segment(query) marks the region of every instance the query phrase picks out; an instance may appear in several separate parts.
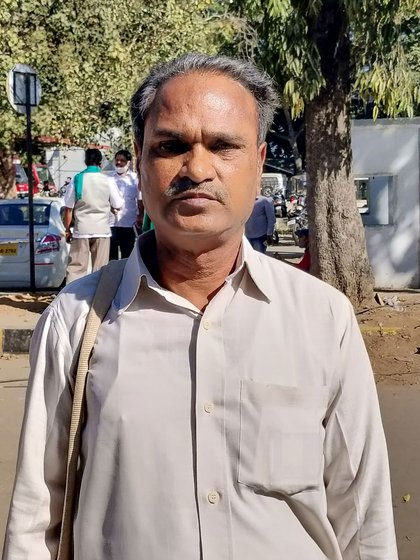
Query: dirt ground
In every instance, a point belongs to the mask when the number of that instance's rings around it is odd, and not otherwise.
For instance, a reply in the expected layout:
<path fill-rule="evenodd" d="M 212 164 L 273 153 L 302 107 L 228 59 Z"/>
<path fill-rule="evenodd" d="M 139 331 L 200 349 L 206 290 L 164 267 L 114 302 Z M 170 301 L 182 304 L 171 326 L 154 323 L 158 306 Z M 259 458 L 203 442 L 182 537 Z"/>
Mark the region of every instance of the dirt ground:
<path fill-rule="evenodd" d="M 0 328 L 20 328 L 25 329 L 34 327 L 41 314 L 51 302 L 54 298 L 56 294 L 42 294 L 18 293 L 6 294 L 0 294 Z"/>
<path fill-rule="evenodd" d="M 383 305 L 375 305 L 370 308 L 359 310 L 357 316 L 374 370 L 377 383 L 383 383 L 411 385 L 420 384 L 420 293 L 406 292 L 382 293 L 380 295 Z"/>

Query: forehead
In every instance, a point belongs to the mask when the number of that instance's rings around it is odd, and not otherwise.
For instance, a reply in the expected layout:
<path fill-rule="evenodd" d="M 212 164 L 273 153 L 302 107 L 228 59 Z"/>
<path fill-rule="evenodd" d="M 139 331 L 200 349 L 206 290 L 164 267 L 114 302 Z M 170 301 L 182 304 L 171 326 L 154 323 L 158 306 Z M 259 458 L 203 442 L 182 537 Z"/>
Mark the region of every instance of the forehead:
<path fill-rule="evenodd" d="M 191 73 L 173 78 L 164 84 L 158 91 L 146 119 L 146 126 L 157 126 L 161 128 L 167 126 L 180 126 L 184 129 L 200 127 L 204 131 L 235 132 L 243 131 L 243 133 L 258 136 L 258 114 L 256 101 L 251 93 L 243 86 L 232 78 L 220 74 L 192 72 Z"/>

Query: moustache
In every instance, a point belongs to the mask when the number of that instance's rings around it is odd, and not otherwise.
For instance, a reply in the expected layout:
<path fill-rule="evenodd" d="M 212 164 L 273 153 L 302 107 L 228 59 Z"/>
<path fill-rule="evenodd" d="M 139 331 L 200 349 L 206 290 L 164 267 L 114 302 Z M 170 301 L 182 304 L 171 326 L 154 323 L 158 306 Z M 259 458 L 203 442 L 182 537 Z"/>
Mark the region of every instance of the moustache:
<path fill-rule="evenodd" d="M 190 191 L 204 193 L 209 195 L 219 202 L 224 203 L 227 199 L 227 195 L 225 191 L 215 187 L 209 182 L 197 183 L 187 178 L 174 181 L 168 189 L 164 193 L 165 196 L 169 198 L 175 197 Z"/>

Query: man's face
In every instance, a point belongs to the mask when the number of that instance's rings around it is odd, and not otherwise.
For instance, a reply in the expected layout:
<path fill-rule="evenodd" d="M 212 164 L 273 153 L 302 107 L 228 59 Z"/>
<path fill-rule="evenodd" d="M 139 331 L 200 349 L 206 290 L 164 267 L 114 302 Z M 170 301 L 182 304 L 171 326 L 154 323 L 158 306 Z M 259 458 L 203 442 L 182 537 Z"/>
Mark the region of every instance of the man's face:
<path fill-rule="evenodd" d="M 252 210 L 259 185 L 266 148 L 265 142 L 259 146 L 257 141 L 258 127 L 257 107 L 253 97 L 244 87 L 226 76 L 194 72 L 186 75 L 173 78 L 160 89 L 146 119 L 143 143 L 141 147 L 137 146 L 139 174 L 145 208 L 153 221 L 158 235 L 174 241 L 179 240 L 188 246 L 188 240 L 223 238 L 240 233 Z"/>
<path fill-rule="evenodd" d="M 128 164 L 128 161 L 124 155 L 120 154 L 119 154 L 115 157 L 114 164 L 115 162 L 115 167 L 123 168 L 124 167 Z"/>
<path fill-rule="evenodd" d="M 309 240 L 308 236 L 304 235 L 300 235 L 299 237 L 298 235 L 298 247 L 306 249 L 307 248 L 309 244 Z"/>

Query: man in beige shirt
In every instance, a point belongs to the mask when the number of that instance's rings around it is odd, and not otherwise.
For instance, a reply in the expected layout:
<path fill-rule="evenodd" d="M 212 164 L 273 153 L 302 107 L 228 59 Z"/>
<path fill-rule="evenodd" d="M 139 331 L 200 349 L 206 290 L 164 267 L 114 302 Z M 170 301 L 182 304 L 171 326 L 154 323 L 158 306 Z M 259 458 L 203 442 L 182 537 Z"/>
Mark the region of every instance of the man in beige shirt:
<path fill-rule="evenodd" d="M 132 110 L 139 173 L 145 207 L 156 229 L 140 237 L 128 261 L 114 303 L 101 327 L 91 359 L 86 391 L 87 415 L 82 439 L 80 493 L 74 520 L 74 560 L 376 560 L 397 560 L 386 448 L 371 368 L 351 306 L 341 293 L 299 270 L 253 251 L 242 233 L 257 193 L 266 150 L 264 139 L 272 119 L 277 97 L 268 78 L 249 63 L 229 58 L 190 54 L 154 69 L 133 97 Z M 56 554 L 63 499 L 66 449 L 74 374 L 73 357 L 83 332 L 84 322 L 99 277 L 96 273 L 71 283 L 45 312 L 34 334 L 31 355 L 31 374 L 14 492 L 4 551 L 4 560 L 51 560 Z M 295 345 L 297 328 L 300 334 L 297 352 L 287 351 Z"/>

